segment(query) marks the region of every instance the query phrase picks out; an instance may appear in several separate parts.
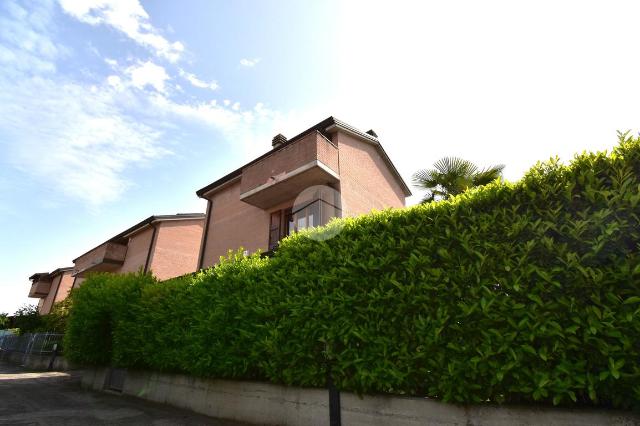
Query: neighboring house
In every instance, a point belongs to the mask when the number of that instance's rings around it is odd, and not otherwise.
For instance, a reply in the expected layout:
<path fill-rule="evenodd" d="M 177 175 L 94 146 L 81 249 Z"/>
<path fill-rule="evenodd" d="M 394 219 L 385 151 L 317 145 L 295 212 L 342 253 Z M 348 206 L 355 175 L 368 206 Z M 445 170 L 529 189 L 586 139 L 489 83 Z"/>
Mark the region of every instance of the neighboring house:
<path fill-rule="evenodd" d="M 241 247 L 250 252 L 272 250 L 278 245 L 278 241 L 290 233 L 308 227 L 326 224 L 331 218 L 360 215 L 375 209 L 405 206 L 405 199 L 411 192 L 385 152 L 374 131 L 363 132 L 330 116 L 316 125 L 289 140 L 280 134 L 273 138 L 270 151 L 196 192 L 198 196 L 208 201 L 205 228 L 197 267 L 204 268 L 216 264 L 221 256 Z M 310 191 L 304 190 L 317 185 L 333 188 L 338 193 L 333 195 L 321 189 Z M 303 191 L 307 192 L 304 200 L 293 202 Z"/>
<path fill-rule="evenodd" d="M 74 279 L 72 275 L 73 268 L 68 267 L 57 269 L 50 273 L 37 273 L 29 277 L 32 283 L 29 293 L 29 297 L 34 298 L 39 298 L 38 309 L 40 315 L 46 315 L 50 313 L 54 303 L 64 300 L 67 296 L 72 287 Z"/>
<path fill-rule="evenodd" d="M 151 216 L 119 234 L 75 259 L 73 271 L 74 281 L 73 287 L 79 286 L 89 272 L 102 271 L 118 273 L 143 271 L 152 273 L 161 280 L 168 279 L 196 271 L 205 218 L 205 214 L 197 213 Z"/>

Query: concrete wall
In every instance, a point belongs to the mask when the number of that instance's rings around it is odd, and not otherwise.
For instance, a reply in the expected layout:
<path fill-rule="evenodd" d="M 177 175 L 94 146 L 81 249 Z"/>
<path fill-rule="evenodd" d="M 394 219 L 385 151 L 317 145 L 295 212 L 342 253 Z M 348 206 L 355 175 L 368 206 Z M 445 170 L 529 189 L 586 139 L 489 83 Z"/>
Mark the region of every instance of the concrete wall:
<path fill-rule="evenodd" d="M 354 216 L 367 213 L 374 209 L 380 210 L 391 207 L 398 208 L 405 206 L 405 196 L 402 188 L 375 146 L 343 132 L 338 132 L 332 136 L 334 141 L 338 145 L 340 160 L 340 189 L 343 199 L 343 203 L 346 208 L 346 216 Z"/>
<path fill-rule="evenodd" d="M 323 426 L 329 424 L 328 392 L 323 389 L 300 388 L 253 382 L 204 379 L 180 375 L 133 371 L 127 371 L 122 392 L 124 394 L 188 409 L 214 417 L 264 425 Z M 548 407 L 524 407 L 477 405 L 465 406 L 449 404 L 423 398 L 366 395 L 362 398 L 350 393 L 341 393 L 342 424 L 359 426 L 382 425 L 414 426 L 423 425 L 495 425 L 500 426 L 523 425 L 557 426 L 562 425 L 623 425 L 640 424 L 640 415 L 621 411 L 585 409 L 573 410 Z M 99 390 L 104 389 L 108 372 L 105 368 L 86 370 L 82 380 L 83 387 Z"/>
<path fill-rule="evenodd" d="M 149 268 L 159 279 L 164 280 L 196 271 L 204 224 L 204 219 L 193 219 L 195 220 L 163 221 L 156 224 L 157 228 L 156 239 L 152 249 L 152 253 Z"/>
<path fill-rule="evenodd" d="M 52 355 L 44 355 L 32 354 L 25 357 L 24 353 L 14 352 L 2 354 L 0 360 L 8 362 L 12 364 L 20 365 L 33 370 L 47 370 L 52 357 Z M 59 371 L 65 371 L 75 368 L 62 356 L 57 356 L 54 360 L 54 362 L 52 370 Z"/>

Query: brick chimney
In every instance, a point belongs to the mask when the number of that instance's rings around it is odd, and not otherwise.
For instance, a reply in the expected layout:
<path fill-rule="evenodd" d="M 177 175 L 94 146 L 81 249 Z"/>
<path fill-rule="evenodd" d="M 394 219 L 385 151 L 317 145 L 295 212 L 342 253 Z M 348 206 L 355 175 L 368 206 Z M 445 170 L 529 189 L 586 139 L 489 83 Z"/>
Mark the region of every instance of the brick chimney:
<path fill-rule="evenodd" d="M 279 135 L 274 136 L 272 140 L 272 144 L 273 148 L 274 148 L 278 147 L 287 142 L 287 138 L 283 135 L 281 134 L 277 134 Z"/>

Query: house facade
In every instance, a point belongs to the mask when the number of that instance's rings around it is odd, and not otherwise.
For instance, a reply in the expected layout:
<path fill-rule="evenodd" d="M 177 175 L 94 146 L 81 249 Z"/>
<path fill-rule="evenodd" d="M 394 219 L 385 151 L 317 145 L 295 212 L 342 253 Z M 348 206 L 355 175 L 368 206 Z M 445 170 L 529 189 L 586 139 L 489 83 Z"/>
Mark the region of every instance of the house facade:
<path fill-rule="evenodd" d="M 147 218 L 73 260 L 74 266 L 72 272 L 75 287 L 80 285 L 88 273 L 97 271 L 118 273 L 135 272 L 142 270 L 146 272 L 152 272 L 158 279 L 163 280 L 194 272 L 197 268 L 200 244 L 202 239 L 205 217 L 203 213 L 184 214 L 151 216 Z"/>
<path fill-rule="evenodd" d="M 47 272 L 34 274 L 30 277 L 31 285 L 29 293 L 29 298 L 39 298 L 38 311 L 40 315 L 46 315 L 50 313 L 54 303 L 64 300 L 67 296 L 72 287 L 74 279 L 72 275 L 73 268 L 67 267 L 65 268 L 59 268 L 50 273 Z"/>
<path fill-rule="evenodd" d="M 250 252 L 273 250 L 277 245 L 278 241 L 290 233 L 304 228 L 326 224 L 331 218 L 354 216 L 385 208 L 405 206 L 405 199 L 411 192 L 382 147 L 374 131 L 363 132 L 331 116 L 291 139 L 278 135 L 272 139 L 272 150 L 196 192 L 198 196 L 207 200 L 207 209 L 205 226 L 197 268 L 205 268 L 216 264 L 222 256 L 241 247 Z"/>
<path fill-rule="evenodd" d="M 41 314 L 49 313 L 54 303 L 63 300 L 72 288 L 79 286 L 90 272 L 126 273 L 140 271 L 151 272 L 162 281 L 215 265 L 230 250 L 244 249 L 249 252 L 274 250 L 281 239 L 293 232 L 325 224 L 333 218 L 355 216 L 375 210 L 404 207 L 406 198 L 411 192 L 384 150 L 374 131 L 363 132 L 333 117 L 330 117 L 290 139 L 280 134 L 273 138 L 271 150 L 259 157 L 196 192 L 199 197 L 207 200 L 207 214 L 196 213 L 150 216 L 73 260 L 73 267 L 58 269 L 50 273 L 32 274 L 29 296 L 39 298 L 39 310 Z"/>

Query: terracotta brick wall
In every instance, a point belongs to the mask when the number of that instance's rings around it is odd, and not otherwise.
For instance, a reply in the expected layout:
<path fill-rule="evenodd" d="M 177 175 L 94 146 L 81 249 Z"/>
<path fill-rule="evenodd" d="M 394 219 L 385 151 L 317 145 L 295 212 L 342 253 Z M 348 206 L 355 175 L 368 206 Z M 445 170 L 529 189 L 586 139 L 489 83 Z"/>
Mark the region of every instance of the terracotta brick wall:
<path fill-rule="evenodd" d="M 150 262 L 150 269 L 156 277 L 162 280 L 171 278 L 193 272 L 197 271 L 197 265 L 204 224 L 204 219 L 197 219 L 193 220 L 165 221 L 155 224 L 158 228 Z"/>
<path fill-rule="evenodd" d="M 346 210 L 346 216 L 353 216 L 367 213 L 374 209 L 380 210 L 391 207 L 397 208 L 406 206 L 404 192 L 375 146 L 343 132 L 338 132 L 333 137 L 338 146 L 340 159 L 340 188 Z"/>
<path fill-rule="evenodd" d="M 101 263 L 106 259 L 118 260 L 120 261 L 124 260 L 127 253 L 127 246 L 110 242 L 106 242 L 88 252 L 75 260 L 74 267 L 75 271 L 81 271 L 96 264 Z"/>
<path fill-rule="evenodd" d="M 145 266 L 153 233 L 153 227 L 148 227 L 143 230 L 133 235 L 129 239 L 125 260 L 120 269 L 114 272 L 120 273 L 136 272 Z"/>
<path fill-rule="evenodd" d="M 72 275 L 72 270 L 63 272 L 61 281 L 59 286 L 58 293 L 55 299 L 54 303 L 64 300 L 68 295 L 72 287 L 74 279 Z"/>
<path fill-rule="evenodd" d="M 315 160 L 319 160 L 337 172 L 339 171 L 338 166 L 338 153 L 336 147 L 328 141 L 317 132 L 314 132 L 309 134 L 256 163 L 246 167 L 243 171 L 241 181 L 241 192 L 243 193 L 262 185 L 270 182 L 270 177 L 280 175 L 284 173 L 288 173 Z"/>
<path fill-rule="evenodd" d="M 336 145 L 331 141 L 327 139 L 319 133 L 316 133 L 317 139 L 317 159 L 329 167 L 338 174 L 340 173 L 339 156 L 339 151 Z"/>
<path fill-rule="evenodd" d="M 238 180 L 211 196 L 212 205 L 209 220 L 209 228 L 203 256 L 203 269 L 218 263 L 220 256 L 226 255 L 229 249 L 234 250 L 243 247 L 250 252 L 254 252 L 259 249 L 265 249 L 268 244 L 268 237 L 269 215 L 266 211 L 240 201 L 240 183 Z"/>
<path fill-rule="evenodd" d="M 311 155 L 340 174 L 340 189 L 346 209 L 345 215 L 352 216 L 367 213 L 374 209 L 382 209 L 392 207 L 403 207 L 405 203 L 405 196 L 402 188 L 374 145 L 339 131 L 333 135 L 332 141 L 327 140 L 316 131 L 275 154 L 264 159 L 260 163 L 244 168 L 242 177 L 210 196 L 211 210 L 208 217 L 209 227 L 203 251 L 203 269 L 219 262 L 219 257 L 227 254 L 228 250 L 235 250 L 242 247 L 250 252 L 254 252 L 259 249 L 266 250 L 268 245 L 269 213 L 273 208 L 266 211 L 239 200 L 240 194 L 263 183 L 267 175 L 271 176 L 307 163 Z M 291 194 L 292 200 L 276 208 L 290 207 L 297 194 Z"/>
<path fill-rule="evenodd" d="M 64 300 L 67 296 L 72 287 L 74 278 L 72 275 L 72 271 L 66 271 L 59 274 L 53 278 L 50 291 L 46 298 L 45 297 L 42 305 L 39 309 L 40 314 L 43 315 L 50 313 L 54 303 Z"/>
<path fill-rule="evenodd" d="M 75 270 L 83 270 L 90 266 L 97 259 L 101 257 L 98 253 L 103 249 L 101 247 L 97 247 L 89 252 L 84 254 L 76 259 L 74 266 Z"/>
<path fill-rule="evenodd" d="M 43 302 L 41 306 L 39 306 L 39 311 L 40 315 L 45 315 L 49 313 L 53 304 L 54 300 L 54 296 L 62 278 L 62 274 L 59 274 L 52 279 L 51 286 L 48 294 L 44 299 L 43 297 Z"/>
<path fill-rule="evenodd" d="M 76 288 L 80 287 L 85 279 L 84 277 L 73 277 L 74 279 L 73 283 L 72 288 Z"/>

